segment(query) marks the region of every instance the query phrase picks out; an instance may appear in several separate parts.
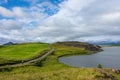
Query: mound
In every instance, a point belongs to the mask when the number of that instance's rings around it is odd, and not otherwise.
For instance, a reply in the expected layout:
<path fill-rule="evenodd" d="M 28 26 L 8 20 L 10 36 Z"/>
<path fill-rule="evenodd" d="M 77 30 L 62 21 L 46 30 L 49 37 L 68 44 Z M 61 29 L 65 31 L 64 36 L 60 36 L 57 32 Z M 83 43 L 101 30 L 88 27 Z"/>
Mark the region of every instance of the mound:
<path fill-rule="evenodd" d="M 102 50 L 101 46 L 91 44 L 84 42 L 70 41 L 67 41 L 63 42 L 57 42 L 53 44 L 61 45 L 74 47 L 83 48 L 86 50 L 95 51 L 93 52 L 101 51 L 102 51 Z"/>

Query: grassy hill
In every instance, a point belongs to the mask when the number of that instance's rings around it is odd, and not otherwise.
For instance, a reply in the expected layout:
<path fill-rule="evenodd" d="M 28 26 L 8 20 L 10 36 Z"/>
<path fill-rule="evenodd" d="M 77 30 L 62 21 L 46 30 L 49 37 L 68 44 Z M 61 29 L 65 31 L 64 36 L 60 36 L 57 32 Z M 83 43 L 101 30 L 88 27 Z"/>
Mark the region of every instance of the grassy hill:
<path fill-rule="evenodd" d="M 41 43 L 21 43 L 23 44 L 19 44 L 7 46 L 0 47 L 0 65 L 8 63 L 13 63 L 20 62 L 27 59 L 31 58 L 38 55 L 39 53 L 40 55 L 40 52 L 48 48 L 48 44 L 44 43 L 45 44 Z"/>
<path fill-rule="evenodd" d="M 41 61 L 36 62 L 37 64 L 38 65 L 29 66 L 25 66 L 21 67 L 11 68 L 6 70 L 6 69 L 1 70 L 0 75 L 0 80 L 112 80 L 110 76 L 109 75 L 105 76 L 107 75 L 105 74 L 109 74 L 115 77 L 119 80 L 120 80 L 120 74 L 115 73 L 110 69 L 103 69 L 87 68 L 76 68 L 68 66 L 62 63 L 59 63 L 58 59 L 60 56 L 75 55 L 92 54 L 92 51 L 84 49 L 85 48 L 81 48 L 72 46 L 68 46 L 54 43 L 50 46 L 55 48 L 55 50 L 52 54 L 48 56 L 44 59 Z"/>

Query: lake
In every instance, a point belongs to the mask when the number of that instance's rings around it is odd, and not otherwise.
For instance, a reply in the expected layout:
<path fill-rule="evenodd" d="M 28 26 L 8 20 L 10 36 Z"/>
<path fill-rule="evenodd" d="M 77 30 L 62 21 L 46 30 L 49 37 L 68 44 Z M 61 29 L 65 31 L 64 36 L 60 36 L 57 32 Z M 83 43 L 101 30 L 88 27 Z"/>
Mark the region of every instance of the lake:
<path fill-rule="evenodd" d="M 64 57 L 60 57 L 58 60 L 63 63 L 70 66 L 77 67 L 97 67 L 98 64 L 101 64 L 103 68 L 109 68 L 120 69 L 120 47 L 103 47 L 103 49 L 104 51 L 89 55 L 80 55 L 74 56 Z"/>

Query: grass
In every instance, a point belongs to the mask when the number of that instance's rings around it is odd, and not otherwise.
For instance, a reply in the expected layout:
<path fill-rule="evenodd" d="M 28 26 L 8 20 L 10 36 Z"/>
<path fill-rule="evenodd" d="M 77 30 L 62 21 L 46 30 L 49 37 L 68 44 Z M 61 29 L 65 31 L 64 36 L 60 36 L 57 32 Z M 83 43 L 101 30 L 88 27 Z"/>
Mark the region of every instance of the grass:
<path fill-rule="evenodd" d="M 40 55 L 40 52 L 48 48 L 48 44 L 36 43 L 25 43 L 23 44 L 18 44 L 9 46 L 5 46 L 0 48 L 0 64 L 4 64 L 7 63 L 20 61 L 25 60 L 38 55 L 39 53 Z"/>
<path fill-rule="evenodd" d="M 27 72 L 21 72 L 20 70 L 20 72 L 4 73 L 0 74 L 1 76 L 0 75 L 0 80 L 96 80 L 94 79 L 99 80 L 98 78 L 98 76 L 101 77 L 105 76 L 99 73 L 100 72 L 95 72 L 95 70 L 91 68 L 76 68 L 78 69 L 74 68 L 64 68 L 63 70 L 63 68 L 56 71 L 57 70 L 49 71 L 41 71 L 41 68 L 37 68 L 35 71 L 31 71 L 32 68 L 36 68 L 34 67 L 28 67 L 27 69 L 31 70 Z M 101 80 L 103 80 L 102 78 Z M 108 78 L 107 80 L 109 80 Z"/>
<path fill-rule="evenodd" d="M 114 44 L 111 46 L 120 46 L 120 44 Z"/>
<path fill-rule="evenodd" d="M 105 78 L 105 75 L 93 68 L 75 68 L 62 64 L 64 63 L 59 63 L 58 61 L 58 57 L 66 55 L 77 55 L 90 54 L 90 51 L 87 51 L 82 48 L 80 50 L 80 48 L 64 46 L 60 45 L 51 45 L 55 48 L 55 52 L 48 56 L 43 60 L 42 61 L 40 64 L 42 65 L 40 66 L 25 66 L 21 67 L 13 68 L 9 71 L 6 71 L 0 72 L 0 80 L 112 80 L 108 77 L 109 78 Z M 120 80 L 120 74 L 116 74 L 112 72 L 108 72 L 111 74 L 112 74 L 118 78 L 118 80 Z M 108 70 L 104 70 L 106 71 L 110 71 L 110 69 L 106 69 Z"/>

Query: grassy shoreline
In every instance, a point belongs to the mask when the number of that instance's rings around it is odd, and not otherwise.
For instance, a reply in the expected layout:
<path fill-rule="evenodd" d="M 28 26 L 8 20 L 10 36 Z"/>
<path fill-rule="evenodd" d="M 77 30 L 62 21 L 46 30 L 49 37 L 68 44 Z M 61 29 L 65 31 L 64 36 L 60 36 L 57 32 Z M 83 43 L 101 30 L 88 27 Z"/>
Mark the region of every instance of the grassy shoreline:
<path fill-rule="evenodd" d="M 71 67 L 59 62 L 58 59 L 59 57 L 65 55 L 63 56 L 68 55 L 76 55 L 91 54 L 90 51 L 84 50 L 82 47 L 80 50 L 80 48 L 64 46 L 57 45 L 53 45 L 53 46 L 55 49 L 54 53 L 53 53 L 45 58 L 45 59 L 40 62 L 38 60 L 38 65 L 32 66 L 25 66 L 21 67 L 13 68 L 9 71 L 6 71 L 0 72 L 0 80 L 111 80 L 111 78 L 110 77 L 106 78 L 106 76 L 100 71 L 95 68 L 79 68 Z M 113 75 L 119 80 L 120 80 L 120 74 L 118 74 L 111 72 L 111 69 L 99 69 L 102 70 L 109 72 L 108 73 Z"/>

